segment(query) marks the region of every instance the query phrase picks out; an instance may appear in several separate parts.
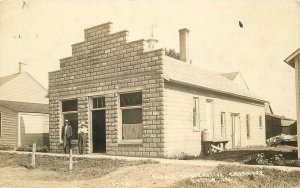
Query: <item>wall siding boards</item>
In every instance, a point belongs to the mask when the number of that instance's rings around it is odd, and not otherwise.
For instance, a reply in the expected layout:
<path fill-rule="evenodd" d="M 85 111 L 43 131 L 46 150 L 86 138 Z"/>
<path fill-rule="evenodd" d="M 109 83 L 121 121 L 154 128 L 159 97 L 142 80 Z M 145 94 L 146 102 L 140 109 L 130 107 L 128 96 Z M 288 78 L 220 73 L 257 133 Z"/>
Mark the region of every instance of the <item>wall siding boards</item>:
<path fill-rule="evenodd" d="M 6 145 L 14 147 L 18 146 L 17 145 L 17 112 L 14 111 L 8 108 L 1 106 L 0 107 L 0 112 L 2 116 L 2 133 L 0 137 L 0 145 Z"/>
<path fill-rule="evenodd" d="M 167 82 L 165 85 L 166 86 L 164 98 L 165 104 L 164 108 L 165 110 L 164 116 L 165 124 L 165 151 L 167 156 L 177 155 L 183 152 L 192 155 L 199 155 L 201 151 L 201 131 L 209 128 L 206 124 L 206 111 L 205 104 L 207 99 L 213 100 L 214 122 L 214 127 L 209 130 L 214 130 L 208 133 L 215 139 L 221 139 L 221 112 L 226 112 L 226 138 L 229 142 L 226 147 L 230 149 L 232 145 L 231 136 L 232 132 L 231 121 L 231 113 L 240 113 L 241 137 L 241 147 L 244 147 L 254 145 L 265 145 L 265 121 L 263 118 L 263 125 L 261 129 L 259 126 L 259 116 L 264 117 L 264 104 L 254 104 L 248 101 L 222 95 L 203 90 L 198 90 L 180 85 Z M 200 121 L 200 131 L 193 129 L 193 97 L 199 97 Z M 250 125 L 251 135 L 249 139 L 247 138 L 246 131 L 246 114 L 250 114 Z"/>

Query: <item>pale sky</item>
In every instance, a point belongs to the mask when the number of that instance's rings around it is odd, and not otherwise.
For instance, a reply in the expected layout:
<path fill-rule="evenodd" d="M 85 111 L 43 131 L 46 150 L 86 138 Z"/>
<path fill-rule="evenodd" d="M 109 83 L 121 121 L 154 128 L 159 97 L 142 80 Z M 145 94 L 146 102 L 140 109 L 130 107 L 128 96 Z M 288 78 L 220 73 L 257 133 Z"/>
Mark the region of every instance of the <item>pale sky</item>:
<path fill-rule="evenodd" d="M 194 65 L 215 73 L 222 73 L 240 71 L 247 83 L 251 91 L 271 102 L 271 106 L 276 114 L 294 118 L 296 117 L 294 69 L 287 65 L 283 60 L 300 47 L 300 3 L 295 0 L 270 0 L 266 1 L 228 0 L 204 0 L 200 1 L 194 0 L 152 0 L 147 1 L 127 0 L 120 1 L 86 0 L 0 0 L 0 77 L 18 72 L 18 62 L 26 63 L 24 70 L 30 74 L 45 87 L 48 88 L 48 72 L 59 70 L 59 59 L 71 56 L 71 44 L 77 43 L 84 40 L 83 29 L 111 21 L 113 25 L 113 31 L 129 30 L 130 40 L 149 39 L 152 24 L 157 25 L 153 33 L 159 41 L 158 47 L 175 48 L 178 52 L 178 30 L 185 27 L 190 29 L 190 54 Z M 245 27 L 240 28 L 238 24 L 240 20 Z"/>

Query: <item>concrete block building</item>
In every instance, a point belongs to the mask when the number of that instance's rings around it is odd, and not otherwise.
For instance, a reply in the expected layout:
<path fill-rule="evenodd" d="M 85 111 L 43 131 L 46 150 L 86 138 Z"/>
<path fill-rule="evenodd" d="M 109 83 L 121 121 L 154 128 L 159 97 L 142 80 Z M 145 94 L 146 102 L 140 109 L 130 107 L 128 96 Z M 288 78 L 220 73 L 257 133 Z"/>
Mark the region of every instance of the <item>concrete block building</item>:
<path fill-rule="evenodd" d="M 227 148 L 265 144 L 265 130 L 264 107 L 265 101 L 248 90 L 220 75 L 213 74 L 202 70 L 189 63 L 188 44 L 189 29 L 179 29 L 180 47 L 180 60 L 166 56 L 164 49 L 155 49 L 153 43 L 158 40 L 140 40 L 127 42 L 128 31 L 111 32 L 112 23 L 106 23 L 101 25 L 89 28 L 84 31 L 85 41 L 72 45 L 72 56 L 60 60 L 60 69 L 49 73 L 50 133 L 50 148 L 52 152 L 62 152 L 61 130 L 65 118 L 69 120 L 74 132 L 73 140 L 74 144 L 79 136 L 76 134 L 79 124 L 86 124 L 89 130 L 86 148 L 86 153 L 101 152 L 111 155 L 154 157 L 174 156 L 183 153 L 191 155 L 199 155 L 201 151 L 201 131 L 207 128 L 210 140 L 223 139 L 228 139 Z"/>

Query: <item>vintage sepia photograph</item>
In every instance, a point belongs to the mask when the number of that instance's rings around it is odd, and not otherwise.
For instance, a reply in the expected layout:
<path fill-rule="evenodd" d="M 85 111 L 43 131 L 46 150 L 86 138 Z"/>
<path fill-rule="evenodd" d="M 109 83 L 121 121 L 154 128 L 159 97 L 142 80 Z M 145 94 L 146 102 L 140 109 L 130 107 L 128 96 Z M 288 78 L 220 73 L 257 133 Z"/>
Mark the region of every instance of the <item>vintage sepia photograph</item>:
<path fill-rule="evenodd" d="M 190 188 L 231 188 L 235 187 L 268 188 L 300 188 L 300 94 L 300 0 L 105 0 L 0 0 L 0 188 Z"/>

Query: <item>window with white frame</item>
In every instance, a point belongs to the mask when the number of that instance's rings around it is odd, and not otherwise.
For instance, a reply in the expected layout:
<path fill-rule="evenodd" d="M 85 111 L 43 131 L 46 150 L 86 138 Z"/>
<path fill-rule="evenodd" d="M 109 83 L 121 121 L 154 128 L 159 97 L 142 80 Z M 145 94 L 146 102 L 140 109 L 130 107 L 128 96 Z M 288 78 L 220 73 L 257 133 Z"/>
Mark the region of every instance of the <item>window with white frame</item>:
<path fill-rule="evenodd" d="M 259 128 L 262 128 L 263 126 L 263 121 L 262 116 L 259 116 Z"/>
<path fill-rule="evenodd" d="M 73 139 L 78 139 L 78 103 L 76 99 L 72 99 L 70 100 L 65 100 L 61 102 L 62 106 L 62 113 L 63 121 L 64 123 L 66 119 L 68 120 L 72 128 L 73 135 Z"/>
<path fill-rule="evenodd" d="M 199 106 L 199 98 L 197 97 L 193 97 L 193 128 L 199 128 L 200 121 Z"/>
<path fill-rule="evenodd" d="M 131 92 L 133 93 L 128 93 L 120 94 L 120 105 L 122 121 L 122 139 L 142 139 L 143 126 L 142 125 L 143 121 L 142 108 L 142 92 Z"/>
<path fill-rule="evenodd" d="M 250 138 L 250 115 L 248 114 L 246 114 L 246 126 L 247 134 L 247 138 Z"/>
<path fill-rule="evenodd" d="M 221 138 L 225 138 L 226 136 L 226 113 L 225 112 L 221 112 Z"/>
<path fill-rule="evenodd" d="M 105 108 L 105 98 L 103 97 L 96 97 L 98 98 L 93 98 L 93 109 L 101 109 Z"/>

